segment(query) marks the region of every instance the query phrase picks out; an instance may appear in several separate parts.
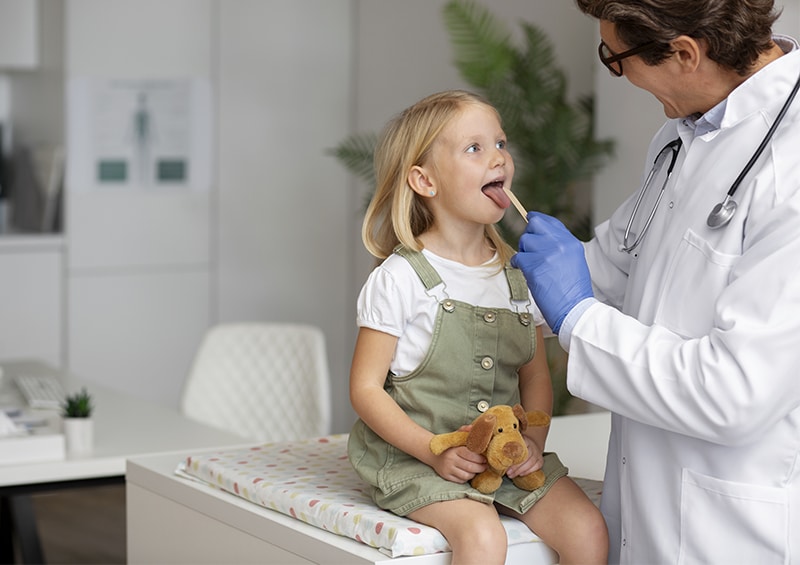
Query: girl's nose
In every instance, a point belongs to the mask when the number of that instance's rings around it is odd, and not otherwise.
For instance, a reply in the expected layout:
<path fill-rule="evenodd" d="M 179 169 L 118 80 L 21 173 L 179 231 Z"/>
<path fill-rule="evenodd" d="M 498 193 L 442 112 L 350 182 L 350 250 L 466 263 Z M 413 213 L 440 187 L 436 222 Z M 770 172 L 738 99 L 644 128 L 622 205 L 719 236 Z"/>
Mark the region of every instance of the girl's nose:
<path fill-rule="evenodd" d="M 494 153 L 492 160 L 492 167 L 501 166 L 505 164 L 506 158 L 504 152 L 498 149 Z"/>

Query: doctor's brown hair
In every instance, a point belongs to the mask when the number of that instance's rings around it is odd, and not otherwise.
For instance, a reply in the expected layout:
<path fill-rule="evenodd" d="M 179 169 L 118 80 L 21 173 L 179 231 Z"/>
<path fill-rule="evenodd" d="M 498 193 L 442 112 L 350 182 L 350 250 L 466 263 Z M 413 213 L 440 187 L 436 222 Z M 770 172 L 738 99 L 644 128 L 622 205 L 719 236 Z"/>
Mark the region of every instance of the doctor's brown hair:
<path fill-rule="evenodd" d="M 657 65 L 671 55 L 670 42 L 679 36 L 685 35 L 697 40 L 704 40 L 708 47 L 707 55 L 711 60 L 744 76 L 750 73 L 760 54 L 771 48 L 772 26 L 781 13 L 776 9 L 773 0 L 575 0 L 579 9 L 589 15 L 615 24 L 618 37 L 626 46 L 633 48 L 655 41 L 653 48 L 640 53 L 639 57 L 648 65 Z"/>
<path fill-rule="evenodd" d="M 417 237 L 433 226 L 434 217 L 424 201 L 408 184 L 408 175 L 414 165 L 425 165 L 430 157 L 432 146 L 445 126 L 468 105 L 477 104 L 486 106 L 497 114 L 497 110 L 486 100 L 477 94 L 460 90 L 449 90 L 431 95 L 419 101 L 399 114 L 387 124 L 376 147 L 374 161 L 376 176 L 376 190 L 367 209 L 362 227 L 362 239 L 367 250 L 378 259 L 386 259 L 399 243 L 412 250 L 419 251 L 422 247 Z M 515 252 L 503 239 L 494 225 L 487 225 L 485 231 L 486 238 L 498 254 L 497 263 L 504 266 Z"/>

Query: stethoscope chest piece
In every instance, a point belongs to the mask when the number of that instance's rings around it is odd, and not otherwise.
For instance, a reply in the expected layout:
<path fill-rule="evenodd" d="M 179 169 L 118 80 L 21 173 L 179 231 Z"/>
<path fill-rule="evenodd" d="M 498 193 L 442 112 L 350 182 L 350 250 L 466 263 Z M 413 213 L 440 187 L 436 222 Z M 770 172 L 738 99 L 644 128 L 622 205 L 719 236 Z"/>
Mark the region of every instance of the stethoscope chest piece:
<path fill-rule="evenodd" d="M 737 208 L 737 203 L 727 194 L 723 202 L 717 203 L 709 214 L 707 220 L 707 226 L 712 229 L 717 229 L 726 226 L 732 218 Z"/>

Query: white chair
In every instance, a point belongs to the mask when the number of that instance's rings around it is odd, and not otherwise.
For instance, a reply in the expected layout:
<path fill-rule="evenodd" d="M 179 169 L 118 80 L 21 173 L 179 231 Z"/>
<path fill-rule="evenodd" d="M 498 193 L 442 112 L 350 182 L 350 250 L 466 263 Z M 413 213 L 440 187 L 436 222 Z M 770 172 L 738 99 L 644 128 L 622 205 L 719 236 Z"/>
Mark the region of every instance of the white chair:
<path fill-rule="evenodd" d="M 322 436 L 330 434 L 330 386 L 324 334 L 315 326 L 278 323 L 231 323 L 214 326 L 207 332 L 196 356 L 181 399 L 180 411 L 189 418 L 259 441 L 270 442 Z"/>

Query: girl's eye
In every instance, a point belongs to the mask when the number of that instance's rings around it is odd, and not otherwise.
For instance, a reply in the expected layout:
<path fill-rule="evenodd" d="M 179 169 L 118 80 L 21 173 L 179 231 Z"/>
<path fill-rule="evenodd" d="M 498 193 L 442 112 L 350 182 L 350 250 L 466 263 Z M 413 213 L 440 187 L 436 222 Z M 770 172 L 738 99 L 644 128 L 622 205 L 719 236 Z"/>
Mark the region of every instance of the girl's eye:
<path fill-rule="evenodd" d="M 496 147 L 499 149 L 505 149 L 507 144 L 508 143 L 504 140 L 500 140 L 496 143 Z"/>
<path fill-rule="evenodd" d="M 473 144 L 468 147 L 467 146 L 466 152 L 471 153 L 477 152 L 479 150 L 479 146 L 477 144 Z"/>

